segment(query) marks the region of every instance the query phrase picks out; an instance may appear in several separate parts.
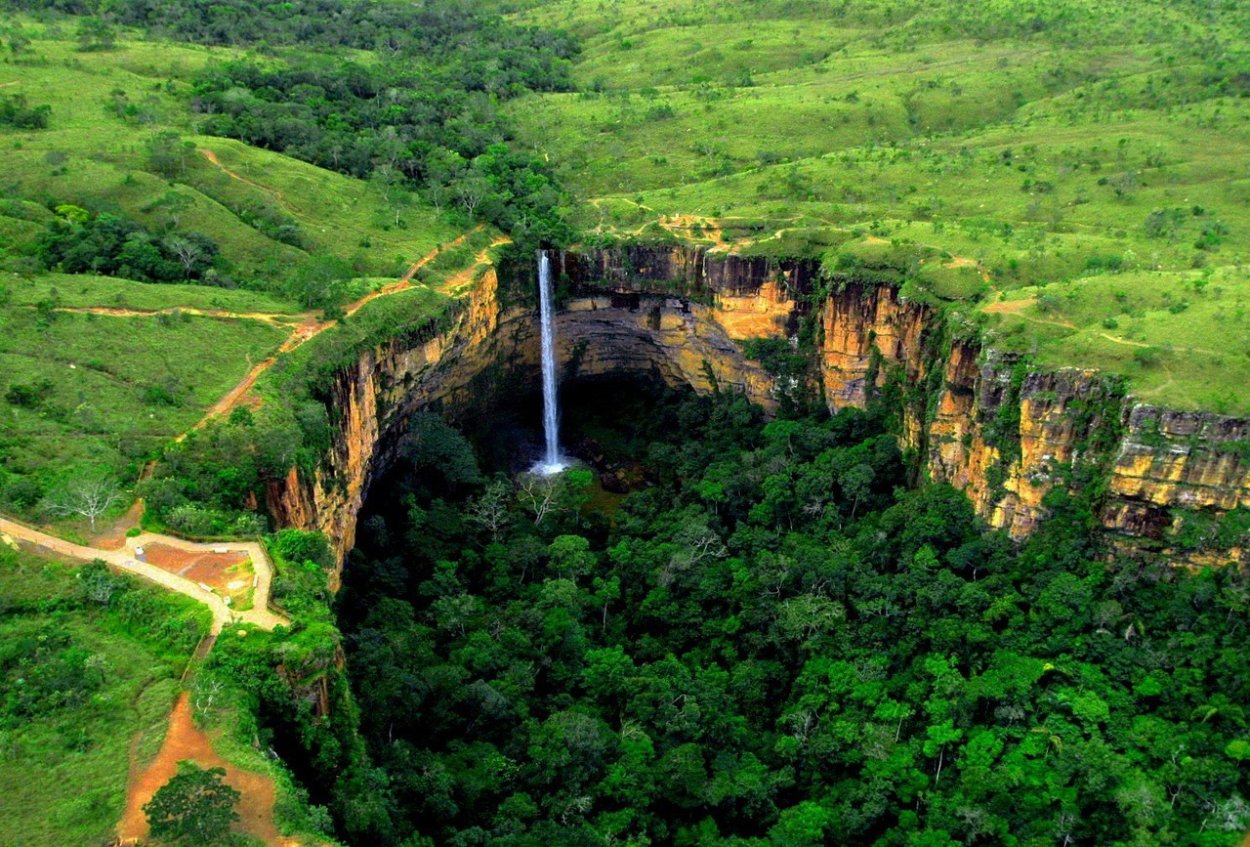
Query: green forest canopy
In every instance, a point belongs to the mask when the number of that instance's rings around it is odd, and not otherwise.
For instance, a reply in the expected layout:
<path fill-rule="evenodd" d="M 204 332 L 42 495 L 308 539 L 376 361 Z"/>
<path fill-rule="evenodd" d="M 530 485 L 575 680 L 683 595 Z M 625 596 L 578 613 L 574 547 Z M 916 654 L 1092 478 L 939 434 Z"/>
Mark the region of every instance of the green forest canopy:
<path fill-rule="evenodd" d="M 399 843 L 415 830 L 438 844 L 565 845 L 600 843 L 706 845 L 953 844 L 1234 844 L 1249 823 L 1244 628 L 1249 584 L 1240 568 L 1187 571 L 1112 553 L 1096 536 L 1094 518 L 1082 497 L 1052 496 L 1055 517 L 1021 548 L 984 529 L 962 494 L 942 485 L 907 491 L 896 443 L 874 415 L 848 410 L 829 420 L 764 421 L 739 398 L 642 401 L 592 428 L 610 454 L 642 456 L 653 486 L 630 495 L 610 519 L 586 506 L 588 475 L 568 474 L 545 492 L 541 480 L 483 480 L 466 445 L 417 458 L 362 526 L 362 543 L 347 566 L 338 609 L 371 770 L 319 776 L 352 843 Z"/>

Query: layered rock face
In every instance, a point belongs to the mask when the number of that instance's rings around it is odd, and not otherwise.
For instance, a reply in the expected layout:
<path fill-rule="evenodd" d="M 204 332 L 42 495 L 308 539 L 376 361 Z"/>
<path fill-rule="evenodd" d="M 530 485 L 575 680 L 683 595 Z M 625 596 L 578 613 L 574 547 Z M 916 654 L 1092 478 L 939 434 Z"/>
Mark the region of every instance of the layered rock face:
<path fill-rule="evenodd" d="M 492 394 L 510 381 L 538 385 L 539 357 L 538 319 L 534 308 L 502 305 L 498 278 L 492 270 L 478 284 L 449 330 L 416 347 L 393 342 L 362 352 L 355 364 L 338 372 L 332 392 L 333 448 L 312 477 L 293 470 L 285 479 L 270 485 L 267 507 L 281 524 L 322 531 L 329 539 L 340 563 L 355 543 L 356 519 L 372 483 L 393 461 L 409 416 L 428 407 L 451 414 L 489 404 Z M 681 286 L 595 286 L 584 276 L 575 296 L 563 302 L 555 320 L 564 378 L 626 373 L 654 376 L 673 386 L 740 391 L 767 408 L 773 407 L 772 380 L 759 365 L 746 359 L 734 339 L 781 333 L 796 313 L 797 301 L 786 291 L 786 272 L 764 278 L 765 262 L 756 276 L 737 278 L 741 294 L 729 288 L 734 274 L 725 274 L 726 301 L 700 302 L 673 292 Z M 676 265 L 655 265 L 655 274 L 673 273 Z M 586 257 L 561 257 L 564 268 Z M 692 265 L 688 270 L 690 281 L 702 278 Z"/>
<path fill-rule="evenodd" d="M 1026 374 L 1019 378 L 1012 358 L 991 355 L 982 364 L 968 345 L 955 345 L 947 362 L 941 392 L 927 430 L 927 459 L 930 476 L 964 490 L 978 512 L 994 527 L 1006 529 L 1015 539 L 1028 535 L 1045 512 L 1041 499 L 1056 485 L 1061 467 L 1077 461 L 1105 462 L 1096 434 L 1114 428 L 1122 406 L 1117 385 L 1094 372 L 1074 369 Z"/>
<path fill-rule="evenodd" d="M 463 404 L 473 393 L 472 385 L 493 362 L 501 318 L 496 274 L 492 271 L 484 275 L 448 331 L 414 347 L 394 341 L 362 352 L 355 364 L 338 372 L 332 389 L 331 420 L 336 425 L 331 450 L 311 478 L 293 469 L 285 479 L 270 486 L 266 505 L 280 524 L 324 532 L 341 563 L 355 543 L 356 520 L 372 481 L 393 459 L 406 417 L 421 408 Z"/>
<path fill-rule="evenodd" d="M 926 306 L 900 301 L 896 289 L 884 286 L 849 285 L 825 300 L 821 315 L 823 338 L 820 350 L 820 379 L 830 409 L 865 406 L 869 389 L 886 376 L 880 367 L 874 367 L 874 361 L 889 363 L 901 367 L 908 382 L 919 382 L 924 378 L 928 364 L 922 350 L 924 333 L 933 326 L 933 316 Z"/>
<path fill-rule="evenodd" d="M 1138 403 L 1127 412 L 1124 437 L 1114 458 L 1109 497 L 1103 509 L 1103 522 L 1135 535 L 1156 536 L 1173 523 L 1172 510 L 1200 509 L 1221 511 L 1250 506 L 1250 420 L 1199 412 L 1180 412 Z"/>
<path fill-rule="evenodd" d="M 1020 539 L 1046 514 L 1042 499 L 1060 480 L 1059 470 L 1074 462 L 1092 462 L 1109 469 L 1109 488 L 1100 517 L 1110 531 L 1157 539 L 1173 524 L 1173 510 L 1204 509 L 1220 512 L 1250 503 L 1250 421 L 1134 405 L 1112 380 L 1087 370 L 1029 371 L 1013 358 L 981 349 L 978 343 L 950 339 L 932 309 L 899 298 L 897 288 L 849 283 L 813 304 L 817 264 L 805 261 L 780 262 L 688 247 L 635 247 L 558 255 L 555 265 L 566 297 L 555 320 L 565 378 L 624 373 L 651 374 L 674 386 L 741 391 L 766 408 L 776 407 L 777 385 L 758 363 L 747 359 L 737 341 L 768 336 L 795 340 L 801 320 L 815 320 L 819 328 L 811 379 L 830 408 L 863 407 L 888 379 L 900 380 L 908 394 L 903 439 L 926 477 L 962 488 L 986 521 Z M 392 343 L 365 352 L 338 376 L 334 392 L 337 430 L 333 451 L 312 480 L 293 473 L 270 490 L 269 506 L 282 523 L 325 531 L 341 559 L 354 544 L 356 517 L 372 481 L 392 460 L 408 415 L 428 406 L 451 412 L 487 403 L 494 387 L 509 380 L 538 381 L 538 324 L 533 307 L 501 305 L 500 282 L 492 271 L 481 281 L 449 331 L 416 347 Z M 504 284 L 518 290 L 529 284 L 522 270 Z"/>

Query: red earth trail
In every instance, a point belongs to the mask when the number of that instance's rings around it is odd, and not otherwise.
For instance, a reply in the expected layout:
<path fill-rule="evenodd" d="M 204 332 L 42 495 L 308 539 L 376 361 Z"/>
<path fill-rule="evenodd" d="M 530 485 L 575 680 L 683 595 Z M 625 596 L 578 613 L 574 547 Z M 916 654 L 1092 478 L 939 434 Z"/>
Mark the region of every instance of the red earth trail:
<path fill-rule="evenodd" d="M 202 428 L 212 418 L 226 414 L 242 404 L 260 376 L 276 363 L 279 355 L 295 349 L 333 325 L 338 321 L 319 321 L 311 312 L 297 316 L 303 319 L 277 351 L 254 366 L 249 371 L 237 384 L 212 406 L 191 431 Z M 344 314 L 350 317 L 366 304 L 380 297 L 391 295 L 411 288 L 413 279 L 419 270 L 448 250 L 460 246 L 471 235 L 481 231 L 485 226 L 480 225 L 439 246 L 412 264 L 399 280 L 373 291 L 345 307 Z M 185 432 L 175 440 L 180 441 L 186 437 Z"/>

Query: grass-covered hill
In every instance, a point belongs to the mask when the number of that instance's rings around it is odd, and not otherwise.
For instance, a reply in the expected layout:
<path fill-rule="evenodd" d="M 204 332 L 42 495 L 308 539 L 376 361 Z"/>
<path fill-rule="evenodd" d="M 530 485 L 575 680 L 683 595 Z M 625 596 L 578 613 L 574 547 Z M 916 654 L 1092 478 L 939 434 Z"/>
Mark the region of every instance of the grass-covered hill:
<path fill-rule="evenodd" d="M 1024 352 L 1043 366 L 1096 366 L 1126 375 L 1139 397 L 1171 406 L 1248 412 L 1250 329 L 1246 284 L 1250 59 L 1243 44 L 1248 12 L 1236 3 L 855 2 L 644 0 L 483 3 L 193 3 L 6 0 L 0 43 L 0 510 L 47 518 L 47 499 L 72 476 L 103 473 L 129 487 L 148 463 L 311 321 L 331 316 L 483 222 L 522 243 L 679 238 L 769 255 L 818 255 L 837 268 L 891 269 L 907 295 L 977 315 L 994 344 Z M 475 242 L 445 258 L 473 266 L 483 246 Z M 425 321 L 438 298 L 407 294 Z"/>
<path fill-rule="evenodd" d="M 527 3 L 521 20 L 569 29 L 584 45 L 572 73 L 578 90 L 521 97 L 507 106 L 525 141 L 551 160 L 563 182 L 586 200 L 580 223 L 590 231 L 643 237 L 662 235 L 661 218 L 677 233 L 757 251 L 827 255 L 835 263 L 893 263 L 915 296 L 988 305 L 1009 301 L 984 319 L 1000 344 L 1031 353 L 1043 364 L 1097 366 L 1130 376 L 1133 389 L 1156 403 L 1239 412 L 1250 410 L 1243 388 L 1250 379 L 1250 328 L 1246 311 L 1250 192 L 1250 55 L 1243 44 L 1250 10 L 1238 3 L 1086 2 L 702 2 L 698 0 Z M 928 258 L 917 244 L 938 248 Z"/>
<path fill-rule="evenodd" d="M 1169 405 L 1250 413 L 1247 296 L 1250 8 L 1236 0 L 335 0 L 0 0 L 0 514 L 51 524 L 57 533 L 120 542 L 121 514 L 141 495 L 146 526 L 203 538 L 262 534 L 265 483 L 297 466 L 312 471 L 330 444 L 334 372 L 386 338 L 432 338 L 508 239 L 518 247 L 678 239 L 777 257 L 802 255 L 900 284 L 904 294 L 978 321 L 991 341 L 1046 365 L 1096 365 L 1127 376 L 1137 396 Z M 65 569 L 0 537 L 0 842 L 85 845 L 109 840 L 141 766 L 158 752 L 170 698 L 187 687 L 220 755 L 273 781 L 271 823 L 363 844 L 1056 844 L 1232 844 L 1248 826 L 1244 568 L 1188 570 L 1108 555 L 1094 517 L 1095 485 L 1053 499 L 1057 517 L 1020 548 L 985 532 L 961 494 L 939 485 L 909 491 L 889 413 L 847 410 L 827 420 L 767 422 L 739 396 L 671 399 L 621 393 L 587 403 L 580 426 L 612 454 L 656 472 L 647 490 L 592 498 L 585 469 L 520 491 L 480 469 L 469 442 L 430 415 L 414 422 L 425 451 L 374 498 L 341 593 L 328 588 L 335 562 L 324 537 L 288 529 L 269 536 L 273 598 L 292 623 L 270 633 L 233 623 L 210 645 L 200 604 L 107 573 L 102 564 Z M 1176 538 L 1233 538 L 1245 524 L 1241 511 Z M 89 496 L 104 513 L 70 512 Z"/>
<path fill-rule="evenodd" d="M 507 138 L 490 105 L 531 85 L 557 85 L 566 75 L 562 47 L 526 49 L 528 37 L 548 39 L 485 14 L 449 15 L 450 4 L 430 4 L 417 17 L 399 6 L 334 15 L 327 4 L 299 3 L 306 25 L 296 26 L 294 10 L 236 8 L 237 31 L 211 19 L 215 12 L 185 4 L 121 4 L 98 15 L 91 4 L 7 2 L 0 30 L 0 510 L 42 519 L 73 478 L 106 477 L 126 493 L 167 444 L 188 431 L 250 373 L 367 294 L 408 274 L 422 258 L 447 253 L 417 272 L 400 300 L 437 301 L 429 286 L 478 257 L 483 223 L 541 229 L 536 203 L 564 202 L 559 194 L 539 198 L 544 181 L 497 144 Z M 404 312 L 379 300 L 366 307 L 349 339 L 372 330 L 371 311 Z M 446 249 L 471 230 L 478 233 L 458 250 Z M 499 189 L 509 179 L 526 185 L 511 191 Z"/>

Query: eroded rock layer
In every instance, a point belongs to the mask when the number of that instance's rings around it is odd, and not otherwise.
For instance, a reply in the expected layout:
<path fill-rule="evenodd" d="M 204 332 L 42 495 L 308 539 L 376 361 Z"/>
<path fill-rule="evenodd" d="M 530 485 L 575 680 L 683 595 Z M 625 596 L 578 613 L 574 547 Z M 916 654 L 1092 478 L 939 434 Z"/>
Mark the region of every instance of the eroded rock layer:
<path fill-rule="evenodd" d="M 810 380 L 830 408 L 862 407 L 891 379 L 907 393 L 903 438 L 924 476 L 965 490 L 980 514 L 1018 539 L 1029 533 L 1045 513 L 1043 499 L 1073 463 L 1095 463 L 1110 475 L 1100 517 L 1107 529 L 1133 536 L 1159 539 L 1175 521 L 1175 510 L 1225 511 L 1250 504 L 1250 421 L 1134 405 L 1113 380 L 1088 370 L 1032 371 L 1011 357 L 984 350 L 977 342 L 952 339 L 930 307 L 901 299 L 895 287 L 847 282 L 814 302 L 819 267 L 813 261 L 775 261 L 693 247 L 628 247 L 558 255 L 556 265 L 566 297 L 557 316 L 559 357 L 566 374 L 650 373 L 675 386 L 741 391 L 767 408 L 776 407 L 777 384 L 759 363 L 746 358 L 739 340 L 763 337 L 785 338 L 796 344 L 801 321 L 817 322 Z M 325 531 L 341 559 L 354 544 L 356 517 L 373 479 L 392 461 L 406 417 L 427 406 L 453 412 L 479 404 L 506 380 L 537 380 L 538 336 L 535 309 L 515 294 L 532 284 L 522 266 L 501 284 L 494 271 L 482 278 L 449 330 L 422 344 L 389 343 L 363 352 L 355 364 L 339 372 L 333 391 L 334 447 L 312 479 L 294 472 L 270 487 L 269 507 L 281 523 Z"/>

